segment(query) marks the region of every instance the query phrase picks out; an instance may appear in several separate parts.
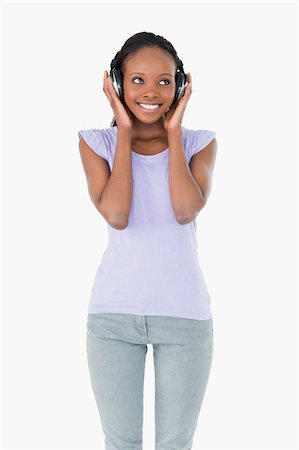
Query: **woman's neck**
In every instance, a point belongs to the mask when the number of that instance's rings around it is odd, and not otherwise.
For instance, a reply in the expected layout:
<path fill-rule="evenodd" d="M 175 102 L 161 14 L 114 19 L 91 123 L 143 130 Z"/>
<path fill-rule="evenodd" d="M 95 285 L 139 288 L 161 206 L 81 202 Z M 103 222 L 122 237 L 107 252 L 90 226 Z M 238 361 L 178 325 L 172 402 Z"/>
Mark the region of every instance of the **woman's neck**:
<path fill-rule="evenodd" d="M 157 139 L 162 139 L 167 137 L 167 134 L 162 121 L 157 122 L 153 124 L 148 125 L 138 121 L 133 123 L 131 136 L 133 140 L 145 141 Z"/>

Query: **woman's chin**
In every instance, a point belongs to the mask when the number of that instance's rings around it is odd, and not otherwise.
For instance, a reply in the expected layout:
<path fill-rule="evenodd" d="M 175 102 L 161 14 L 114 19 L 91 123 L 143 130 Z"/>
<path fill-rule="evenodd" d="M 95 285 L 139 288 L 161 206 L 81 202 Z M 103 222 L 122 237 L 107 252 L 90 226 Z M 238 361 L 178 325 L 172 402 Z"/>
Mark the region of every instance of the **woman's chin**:
<path fill-rule="evenodd" d="M 139 123 L 146 124 L 154 124 L 162 121 L 163 122 L 165 118 L 165 114 L 161 114 L 161 115 L 154 117 L 136 117 L 138 116 L 134 115 L 134 120 Z"/>

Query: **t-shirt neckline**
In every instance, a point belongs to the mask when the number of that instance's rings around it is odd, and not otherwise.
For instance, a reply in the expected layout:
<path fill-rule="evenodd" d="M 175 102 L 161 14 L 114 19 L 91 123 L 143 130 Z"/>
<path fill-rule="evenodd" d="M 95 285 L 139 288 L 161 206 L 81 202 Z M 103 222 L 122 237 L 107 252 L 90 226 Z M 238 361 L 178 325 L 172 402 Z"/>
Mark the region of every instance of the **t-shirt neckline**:
<path fill-rule="evenodd" d="M 167 147 L 167 148 L 158 153 L 157 153 L 150 155 L 146 155 L 138 153 L 131 149 L 131 153 L 137 157 L 139 157 L 143 159 L 155 159 L 160 157 L 160 155 L 162 156 L 169 151 L 169 147 Z M 117 132 L 117 126 L 112 127 L 115 129 L 115 136 Z"/>
<path fill-rule="evenodd" d="M 168 146 L 167 148 L 162 151 L 155 154 L 147 155 L 141 154 L 131 149 L 132 154 L 142 158 L 150 158 L 152 159 L 153 157 L 157 157 L 162 154 L 163 154 L 169 150 Z"/>

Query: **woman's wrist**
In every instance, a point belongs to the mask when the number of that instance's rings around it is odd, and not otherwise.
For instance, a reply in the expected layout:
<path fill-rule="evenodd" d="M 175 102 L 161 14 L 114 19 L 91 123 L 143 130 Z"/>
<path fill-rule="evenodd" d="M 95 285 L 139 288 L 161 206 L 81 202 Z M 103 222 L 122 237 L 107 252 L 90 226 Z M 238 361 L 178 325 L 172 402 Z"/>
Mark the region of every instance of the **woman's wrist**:
<path fill-rule="evenodd" d="M 118 133 L 127 134 L 131 134 L 132 130 L 132 126 L 126 126 L 122 125 L 117 127 L 118 129 Z"/>
<path fill-rule="evenodd" d="M 170 136 L 180 136 L 182 132 L 182 130 L 181 126 L 176 126 L 174 127 L 168 127 L 167 130 L 167 135 Z"/>

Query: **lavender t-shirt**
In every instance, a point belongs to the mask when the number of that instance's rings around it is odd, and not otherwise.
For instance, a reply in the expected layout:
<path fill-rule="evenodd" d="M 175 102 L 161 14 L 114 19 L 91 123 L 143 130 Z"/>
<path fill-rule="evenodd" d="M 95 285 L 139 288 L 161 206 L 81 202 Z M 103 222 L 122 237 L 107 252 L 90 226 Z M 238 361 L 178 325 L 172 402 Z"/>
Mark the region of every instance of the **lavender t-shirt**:
<path fill-rule="evenodd" d="M 210 297 L 198 257 L 198 246 L 196 236 L 196 220 L 182 226 L 177 221 L 172 207 L 169 188 L 169 147 L 163 151 L 153 155 L 142 155 L 131 150 L 133 186 L 132 204 L 127 227 L 120 230 L 113 228 L 107 223 L 109 240 L 95 275 L 89 299 L 88 313 L 121 313 L 125 314 L 170 316 L 202 320 L 211 319 Z M 79 138 L 82 137 L 95 153 L 105 159 L 112 171 L 117 139 L 117 127 L 82 130 L 78 132 Z M 184 151 L 189 164 L 193 155 L 209 144 L 214 139 L 216 132 L 207 130 L 193 130 L 182 127 Z"/>

